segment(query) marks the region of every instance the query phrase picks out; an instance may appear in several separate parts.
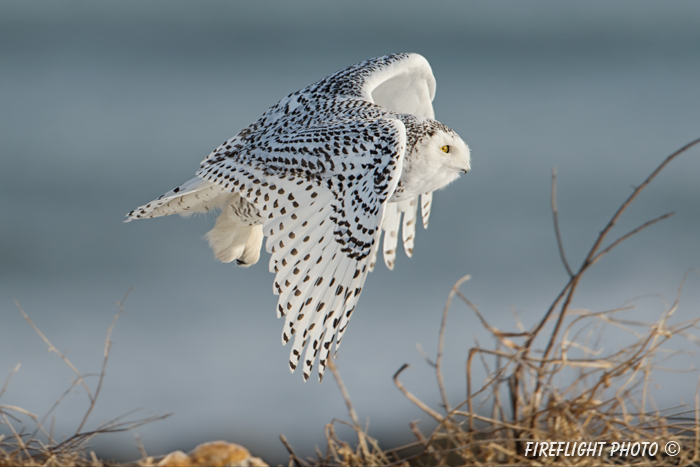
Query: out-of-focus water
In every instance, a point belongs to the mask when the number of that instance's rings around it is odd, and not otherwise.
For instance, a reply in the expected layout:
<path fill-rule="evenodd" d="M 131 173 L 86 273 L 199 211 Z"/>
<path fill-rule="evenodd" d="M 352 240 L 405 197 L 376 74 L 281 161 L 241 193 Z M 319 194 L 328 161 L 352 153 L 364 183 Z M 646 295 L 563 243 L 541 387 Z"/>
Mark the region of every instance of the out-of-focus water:
<path fill-rule="evenodd" d="M 136 430 L 149 453 L 191 448 L 201 441 L 223 438 L 241 443 L 275 463 L 287 457 L 276 436 L 283 432 L 304 456 L 323 440 L 323 426 L 335 417 L 346 418 L 345 407 L 331 377 L 321 385 L 287 372 L 288 347 L 282 347 L 266 256 L 249 270 L 217 263 L 201 237 L 213 224 L 213 218 L 167 218 L 122 225 L 123 214 L 190 178 L 203 157 L 285 95 L 359 60 L 397 51 L 421 52 L 431 63 L 438 82 L 436 117 L 459 132 L 473 150 L 473 171 L 436 196 L 429 230 L 418 232 L 414 258 L 400 257 L 393 273 L 380 266 L 370 276 L 336 361 L 361 418 L 370 420 L 370 433 L 378 437 L 409 438 L 408 420 L 426 417 L 399 394 L 390 377 L 405 361 L 414 364 L 402 377 L 409 389 L 436 408 L 439 399 L 431 373 L 415 347 L 418 342 L 431 354 L 435 351 L 441 312 L 450 286 L 465 273 L 474 277 L 462 289 L 499 329 L 515 329 L 514 310 L 529 328 L 540 316 L 567 280 L 556 249 L 549 204 L 551 167 L 558 167 L 560 221 L 569 259 L 577 266 L 615 209 L 666 155 L 700 135 L 700 3 L 675 1 L 673 8 L 657 2 L 379 2 L 110 2 L 32 3 L 5 1 L 0 10 L 0 378 L 22 362 L 1 402 L 44 414 L 67 387 L 73 375 L 43 344 L 14 306 L 14 298 L 58 348 L 86 373 L 99 372 L 105 333 L 123 295 L 133 287 L 112 337 L 114 344 L 101 397 L 92 417 L 92 426 L 138 407 L 150 413 L 176 412 L 172 418 Z M 632 239 L 602 261 L 583 283 L 575 306 L 604 311 L 644 294 L 633 317 L 650 318 L 672 300 L 685 270 L 700 267 L 700 157 L 696 149 L 666 169 L 619 222 L 618 235 L 670 210 L 677 215 Z M 476 317 L 456 304 L 447 338 L 445 367 L 449 392 L 455 402 L 463 396 L 466 351 L 483 332 Z M 657 396 L 660 406 L 693 400 L 696 376 L 667 375 Z M 70 394 L 56 413 L 56 432 L 68 435 L 77 425 L 87 405 L 82 394 Z M 132 432 L 95 440 L 95 447 L 106 455 L 127 459 L 139 457 Z M 690 275 L 677 315 L 679 320 L 698 316 L 700 278 Z M 605 349 L 618 345 L 614 332 Z"/>

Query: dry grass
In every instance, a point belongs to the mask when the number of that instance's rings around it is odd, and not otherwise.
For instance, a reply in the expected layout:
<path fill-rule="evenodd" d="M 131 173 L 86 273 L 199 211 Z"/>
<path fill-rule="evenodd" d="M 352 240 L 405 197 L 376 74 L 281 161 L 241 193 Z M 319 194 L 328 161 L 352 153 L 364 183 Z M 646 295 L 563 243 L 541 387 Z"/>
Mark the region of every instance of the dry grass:
<path fill-rule="evenodd" d="M 134 413 L 128 413 L 101 424 L 92 429 L 87 429 L 88 420 L 96 404 L 103 384 L 111 347 L 111 334 L 118 318 L 123 312 L 123 304 L 128 295 L 128 291 L 122 301 L 117 303 L 119 308 L 107 331 L 101 369 L 93 389 L 86 381 L 87 375 L 80 372 L 64 353 L 60 352 L 32 321 L 17 302 L 16 304 L 23 316 L 48 347 L 48 351 L 55 354 L 73 371 L 75 378 L 46 414 L 40 416 L 20 407 L 0 404 L 0 425 L 10 430 L 11 436 L 0 436 L 0 466 L 5 467 L 26 466 L 85 466 L 98 467 L 110 464 L 97 459 L 94 452 L 87 452 L 87 443 L 97 435 L 129 431 L 148 423 L 166 418 L 171 415 L 130 418 Z M 88 405 L 84 416 L 72 435 L 61 441 L 56 440 L 53 430 L 54 422 L 52 414 L 70 392 L 77 387 L 81 387 L 87 398 Z M 5 392 L 13 374 L 19 370 L 19 363 L 8 377 L 0 391 L 0 401 Z"/>
<path fill-rule="evenodd" d="M 674 214 L 668 213 L 649 221 L 603 246 L 617 221 L 644 188 L 674 159 L 699 143 L 699 138 L 667 157 L 622 204 L 601 232 L 578 270 L 573 270 L 567 261 L 559 229 L 556 201 L 556 171 L 552 175 L 552 212 L 561 261 L 570 279 L 540 320 L 528 331 L 519 323 L 518 331 L 504 332 L 494 327 L 459 288 L 470 276 L 461 278 L 451 290 L 442 316 L 436 360 L 426 362 L 434 368 L 442 409 L 437 411 L 411 393 L 398 378 L 409 365 L 403 365 L 393 377 L 399 392 L 438 423 L 431 433 L 425 435 L 414 421 L 409 427 L 417 441 L 385 451 L 360 424 L 335 364 L 329 365 L 348 407 L 351 423 L 339 421 L 353 428 L 357 435 L 357 443 L 339 439 L 332 423 L 326 426 L 327 452 L 317 451 L 317 459 L 301 460 L 282 436 L 282 440 L 290 453 L 290 464 L 298 467 L 316 465 L 363 466 L 416 465 L 655 465 L 700 465 L 700 385 L 696 391 L 695 408 L 659 410 L 651 397 L 652 374 L 663 370 L 659 365 L 677 354 L 668 349 L 669 341 L 687 340 L 696 344 L 699 318 L 684 322 L 673 322 L 683 284 L 673 304 L 651 324 L 624 319 L 628 307 L 599 312 L 572 309 L 571 304 L 581 279 L 594 264 L 624 241 L 648 227 Z M 461 300 L 476 316 L 495 344 L 491 349 L 478 344 L 470 349 L 466 363 L 466 398 L 454 406 L 448 398 L 443 378 L 442 363 L 446 324 L 454 298 Z M 606 443 L 597 456 L 534 456 L 527 450 L 541 442 Z M 609 351 L 598 342 L 605 326 L 615 326 L 633 337 L 633 344 Z M 610 455 L 613 442 L 658 443 L 658 451 L 650 455 Z M 478 387 L 474 380 L 474 366 L 479 362 L 488 376 Z M 675 456 L 666 455 L 663 448 L 670 440 L 678 443 L 681 451 Z"/>
<path fill-rule="evenodd" d="M 328 362 L 348 409 L 351 422 L 335 420 L 325 427 L 327 445 L 324 452 L 317 448 L 317 459 L 300 459 L 284 436 L 280 438 L 290 454 L 289 466 L 492 465 L 602 465 L 617 464 L 646 465 L 700 465 L 700 389 L 696 391 L 695 408 L 659 410 L 651 397 L 652 376 L 673 353 L 668 351 L 668 342 L 686 339 L 698 345 L 698 319 L 682 322 L 673 320 L 682 290 L 682 283 L 675 301 L 653 324 L 626 320 L 623 313 L 631 307 L 598 312 L 571 309 L 571 304 L 581 279 L 594 264 L 628 238 L 673 214 L 669 213 L 645 223 L 602 247 L 617 221 L 644 188 L 674 159 L 700 142 L 699 138 L 667 157 L 618 209 L 599 235 L 579 269 L 572 269 L 566 258 L 558 224 L 556 201 L 556 172 L 552 177 L 552 212 L 560 256 L 570 279 L 538 322 L 528 331 L 521 325 L 517 331 L 505 332 L 493 327 L 459 288 L 469 277 L 465 276 L 453 286 L 443 313 L 435 361 L 425 358 L 435 372 L 442 410 L 437 411 L 411 393 L 398 379 L 408 365 L 402 366 L 393 377 L 400 393 L 431 417 L 437 425 L 430 433 L 423 433 L 416 422 L 409 424 L 416 442 L 385 451 L 361 424 L 333 359 Z M 169 415 L 129 420 L 130 413 L 86 430 L 102 386 L 110 350 L 112 329 L 123 308 L 123 299 L 107 334 L 101 371 L 94 387 L 88 385 L 83 375 L 38 329 L 20 307 L 21 313 L 52 351 L 75 373 L 75 380 L 44 417 L 15 406 L 0 405 L 0 422 L 12 435 L 0 438 L 0 466 L 106 466 L 87 450 L 87 442 L 97 435 L 126 431 Z M 442 362 L 448 316 L 455 297 L 474 313 L 495 344 L 491 349 L 478 344 L 470 349 L 465 366 L 466 398 L 454 406 L 449 399 L 443 378 Z M 60 443 L 55 439 L 50 416 L 66 395 L 76 387 L 82 387 L 89 405 L 75 433 Z M 527 448 L 539 442 L 607 442 L 601 456 L 528 456 Z M 656 455 L 609 457 L 612 442 L 658 442 Z M 634 342 L 619 349 L 605 350 L 598 341 L 605 326 L 614 326 L 629 333 Z M 348 424 L 355 432 L 358 440 L 344 441 L 336 434 L 335 423 Z M 678 442 L 681 448 L 677 457 L 666 456 L 663 448 L 668 441 Z M 473 377 L 478 362 L 488 374 L 478 386 Z M 11 374 L 0 391 L 0 401 L 10 381 Z"/>

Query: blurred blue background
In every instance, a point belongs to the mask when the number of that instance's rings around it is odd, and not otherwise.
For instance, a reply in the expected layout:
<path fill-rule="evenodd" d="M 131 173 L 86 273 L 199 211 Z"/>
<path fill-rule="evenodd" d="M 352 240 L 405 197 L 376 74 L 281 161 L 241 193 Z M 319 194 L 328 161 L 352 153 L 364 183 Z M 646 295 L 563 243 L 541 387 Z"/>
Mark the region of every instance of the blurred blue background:
<path fill-rule="evenodd" d="M 436 195 L 429 229 L 418 231 L 414 258 L 400 257 L 393 273 L 380 264 L 370 276 L 336 361 L 361 419 L 370 419 L 370 434 L 391 444 L 411 439 L 408 421 L 427 417 L 399 394 L 390 377 L 406 361 L 414 365 L 401 376 L 405 386 L 436 409 L 439 398 L 432 372 L 415 348 L 418 343 L 434 356 L 442 309 L 453 282 L 468 273 L 473 279 L 461 289 L 499 329 L 515 330 L 514 311 L 529 329 L 567 281 L 555 244 L 549 203 L 551 168 L 558 167 L 561 229 L 570 262 L 577 267 L 616 208 L 665 156 L 700 135 L 700 3 L 639 1 L 531 2 L 448 1 L 260 2 L 107 1 L 35 2 L 16 0 L 0 4 L 0 382 L 19 361 L 22 365 L 0 402 L 44 414 L 70 383 L 72 372 L 46 348 L 15 307 L 15 298 L 39 327 L 84 373 L 99 373 L 106 330 L 124 294 L 133 287 L 112 337 L 114 343 L 103 390 L 87 428 L 139 407 L 142 414 L 174 412 L 174 417 L 136 430 L 149 454 L 159 454 L 219 438 L 241 443 L 271 462 L 285 462 L 286 452 L 276 437 L 283 432 L 302 455 L 312 455 L 315 443 L 323 446 L 323 426 L 334 418 L 348 418 L 338 390 L 330 376 L 322 385 L 287 371 L 288 347 L 282 347 L 266 256 L 249 270 L 216 262 L 202 237 L 213 225 L 213 217 L 167 218 L 123 224 L 124 214 L 190 178 L 203 158 L 284 96 L 354 62 L 392 52 L 419 52 L 431 62 L 437 83 L 436 118 L 455 129 L 473 149 L 473 171 Z M 678 214 L 628 241 L 600 263 L 582 283 L 575 307 L 606 311 L 641 295 L 631 318 L 653 319 L 673 300 L 684 272 L 700 266 L 700 156 L 696 148 L 666 169 L 620 220 L 617 235 L 670 210 Z M 455 404 L 465 396 L 465 354 L 475 340 L 490 345 L 474 315 L 456 303 L 447 337 L 445 366 L 448 391 Z M 693 400 L 698 375 L 661 375 L 657 401 L 662 407 Z M 124 460 L 139 457 L 133 432 L 97 438 L 92 445 L 100 454 Z M 88 404 L 77 390 L 57 409 L 55 431 L 61 435 L 73 433 Z M 690 275 L 677 315 L 679 320 L 698 317 L 700 278 Z M 602 347 L 614 349 L 619 341 L 615 334 Z"/>

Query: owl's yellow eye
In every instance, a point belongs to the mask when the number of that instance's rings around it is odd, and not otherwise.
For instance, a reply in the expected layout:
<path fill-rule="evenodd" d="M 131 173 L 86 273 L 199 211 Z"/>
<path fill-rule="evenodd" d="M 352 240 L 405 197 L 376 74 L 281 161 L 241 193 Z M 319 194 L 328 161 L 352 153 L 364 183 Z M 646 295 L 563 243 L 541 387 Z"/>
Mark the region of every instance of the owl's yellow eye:
<path fill-rule="evenodd" d="M 445 153 L 449 153 L 450 149 L 451 148 L 447 145 L 440 147 L 440 149 Z"/>

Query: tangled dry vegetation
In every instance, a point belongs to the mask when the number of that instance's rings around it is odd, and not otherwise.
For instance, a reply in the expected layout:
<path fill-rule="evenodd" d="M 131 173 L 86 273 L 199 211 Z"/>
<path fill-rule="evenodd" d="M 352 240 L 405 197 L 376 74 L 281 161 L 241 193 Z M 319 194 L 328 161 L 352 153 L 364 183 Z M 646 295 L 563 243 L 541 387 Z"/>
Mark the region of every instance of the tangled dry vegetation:
<path fill-rule="evenodd" d="M 529 330 L 502 331 L 494 328 L 459 288 L 469 277 L 465 276 L 453 286 L 443 313 L 436 359 L 427 363 L 434 368 L 441 401 L 439 412 L 415 396 L 398 379 L 408 365 L 399 368 L 393 379 L 401 394 L 435 420 L 436 428 L 425 434 L 416 422 L 409 425 L 416 442 L 386 450 L 361 425 L 333 359 L 328 362 L 348 409 L 351 422 L 333 421 L 325 427 L 327 445 L 324 452 L 316 448 L 317 458 L 301 459 L 283 435 L 280 439 L 289 452 L 289 466 L 303 467 L 331 465 L 345 466 L 520 465 L 700 465 L 700 386 L 696 391 L 695 406 L 663 410 L 657 408 L 651 396 L 652 375 L 669 356 L 669 342 L 684 339 L 696 344 L 699 319 L 677 323 L 674 316 L 682 290 L 681 283 L 675 302 L 652 323 L 633 322 L 624 318 L 625 308 L 597 312 L 572 309 L 571 304 L 581 280 L 594 264 L 628 238 L 673 214 L 669 213 L 649 221 L 602 247 L 618 220 L 643 189 L 673 160 L 700 142 L 699 138 L 667 157 L 618 209 L 600 234 L 578 270 L 569 267 L 559 232 L 556 202 L 556 172 L 552 178 L 552 210 L 559 254 L 570 279 L 538 323 Z M 58 351 L 22 311 L 23 315 L 50 348 L 75 372 L 76 380 L 43 418 L 19 407 L 0 404 L 0 425 L 12 434 L 0 438 L 0 466 L 107 466 L 88 450 L 88 441 L 98 435 L 129 430 L 169 415 L 132 419 L 122 416 L 88 431 L 85 427 L 100 392 L 109 355 L 111 331 L 119 312 L 108 330 L 101 373 L 93 390 L 66 356 Z M 490 349 L 477 344 L 469 350 L 466 360 L 466 398 L 456 405 L 448 399 L 442 367 L 445 332 L 449 312 L 455 297 L 474 313 L 495 344 Z M 74 435 L 58 442 L 46 422 L 66 394 L 79 384 L 91 402 Z M 536 442 L 607 443 L 596 456 L 533 456 L 530 450 Z M 597 340 L 602 328 L 595 325 L 614 326 L 629 333 L 634 342 L 617 349 L 603 348 Z M 662 447 L 652 454 L 609 456 L 613 442 L 657 443 Z M 356 432 L 357 440 L 342 440 L 335 430 L 336 422 L 348 425 Z M 681 446 L 677 456 L 668 456 L 662 448 L 671 440 Z M 479 384 L 474 381 L 475 365 L 482 365 L 488 377 Z M 156 465 L 158 461 L 143 454 L 144 458 L 133 465 Z M 0 391 L 0 402 L 10 380 L 11 374 Z"/>
<path fill-rule="evenodd" d="M 48 351 L 57 355 L 75 373 L 75 378 L 46 414 L 41 417 L 23 408 L 11 405 L 0 404 L 0 428 L 6 428 L 12 434 L 8 436 L 0 434 L 0 467 L 39 466 L 88 466 L 98 467 L 106 464 L 96 458 L 95 454 L 87 450 L 89 441 L 98 435 L 128 431 L 149 423 L 166 418 L 172 414 L 139 418 L 130 418 L 134 413 L 128 413 L 101 424 L 92 429 L 87 429 L 88 420 L 97 402 L 104 380 L 106 367 L 110 356 L 111 334 L 118 318 L 123 312 L 123 300 L 117 304 L 119 309 L 108 329 L 105 344 L 101 371 L 98 376 L 96 384 L 91 388 L 86 379 L 87 375 L 80 372 L 64 353 L 60 352 L 32 321 L 17 302 L 16 304 L 23 316 L 48 347 Z M 83 417 L 73 434 L 65 439 L 57 440 L 54 434 L 54 420 L 51 415 L 68 394 L 77 387 L 81 387 L 88 399 L 89 404 Z M 18 364 L 7 378 L 0 392 L 0 402 L 6 390 L 13 374 L 19 370 Z"/>

